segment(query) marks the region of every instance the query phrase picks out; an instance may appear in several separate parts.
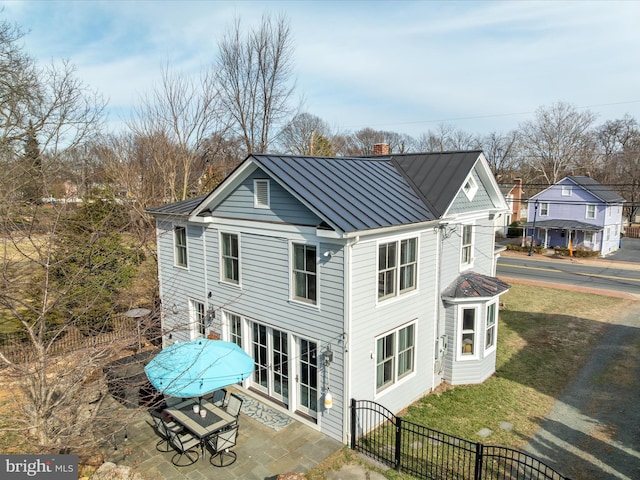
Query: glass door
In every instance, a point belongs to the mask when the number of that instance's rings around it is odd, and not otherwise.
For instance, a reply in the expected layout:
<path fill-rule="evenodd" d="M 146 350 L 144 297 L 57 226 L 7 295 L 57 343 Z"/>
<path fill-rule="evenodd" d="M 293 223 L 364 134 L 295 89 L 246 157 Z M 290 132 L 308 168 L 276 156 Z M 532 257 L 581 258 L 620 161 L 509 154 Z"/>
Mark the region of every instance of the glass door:
<path fill-rule="evenodd" d="M 317 344 L 304 339 L 300 339 L 299 344 L 299 369 L 297 377 L 298 382 L 299 410 L 312 417 L 317 419 L 318 401 L 318 384 L 317 380 L 318 376 L 317 357 Z"/>
<path fill-rule="evenodd" d="M 252 336 L 252 344 L 255 367 L 253 377 L 253 387 L 278 401 L 288 405 L 289 401 L 289 362 L 288 339 L 287 333 L 254 322 Z"/>

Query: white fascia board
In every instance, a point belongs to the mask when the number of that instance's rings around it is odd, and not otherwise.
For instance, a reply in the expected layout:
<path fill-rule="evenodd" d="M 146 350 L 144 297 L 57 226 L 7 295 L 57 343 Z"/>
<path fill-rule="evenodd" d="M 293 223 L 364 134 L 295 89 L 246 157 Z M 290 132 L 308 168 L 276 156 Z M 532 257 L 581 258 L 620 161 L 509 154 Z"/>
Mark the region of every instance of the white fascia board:
<path fill-rule="evenodd" d="M 383 227 L 374 229 L 351 232 L 345 232 L 342 236 L 342 238 L 361 238 L 361 237 L 393 233 L 399 233 L 410 230 L 420 230 L 431 227 L 437 227 L 441 221 L 439 219 L 422 222 L 385 227 Z"/>

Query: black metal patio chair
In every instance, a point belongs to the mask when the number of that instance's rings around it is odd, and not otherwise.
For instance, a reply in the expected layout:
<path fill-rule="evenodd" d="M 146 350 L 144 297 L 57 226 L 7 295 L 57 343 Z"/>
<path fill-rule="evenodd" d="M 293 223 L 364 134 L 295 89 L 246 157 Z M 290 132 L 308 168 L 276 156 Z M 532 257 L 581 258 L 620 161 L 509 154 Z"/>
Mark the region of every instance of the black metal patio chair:
<path fill-rule="evenodd" d="M 199 459 L 199 454 L 197 450 L 201 445 L 200 439 L 188 433 L 182 433 L 169 430 L 170 443 L 176 451 L 175 455 L 172 458 L 172 463 L 176 466 L 182 467 L 194 464 Z M 181 461 L 184 456 L 189 460 L 186 463 Z"/>
<path fill-rule="evenodd" d="M 225 408 L 226 412 L 233 416 L 237 419 L 240 413 L 241 408 L 243 401 L 241 397 L 233 393 L 228 396 L 227 404 Z"/>
<path fill-rule="evenodd" d="M 180 432 L 183 428 L 178 424 L 165 418 L 162 413 L 152 410 L 148 410 L 151 416 L 153 421 L 154 430 L 160 438 L 156 445 L 156 449 L 161 452 L 168 452 L 172 451 L 170 443 L 170 438 L 169 431 Z"/>
<path fill-rule="evenodd" d="M 237 454 L 231 450 L 236 444 L 239 426 L 236 424 L 235 426 L 229 429 L 222 431 L 217 434 L 207 438 L 207 444 L 211 447 L 212 453 L 210 457 L 210 462 L 213 466 L 220 467 L 225 467 L 234 463 L 237 458 Z"/>

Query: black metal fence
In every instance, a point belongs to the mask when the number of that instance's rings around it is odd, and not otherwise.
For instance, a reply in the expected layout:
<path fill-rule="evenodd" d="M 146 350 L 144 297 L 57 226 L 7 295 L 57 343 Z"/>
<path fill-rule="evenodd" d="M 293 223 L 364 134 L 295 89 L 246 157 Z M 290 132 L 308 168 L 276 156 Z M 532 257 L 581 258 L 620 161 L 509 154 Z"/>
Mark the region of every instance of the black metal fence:
<path fill-rule="evenodd" d="M 361 452 L 398 470 L 419 478 L 436 480 L 570 480 L 534 457 L 522 452 L 504 447 L 484 445 L 447 434 L 404 420 L 381 405 L 371 401 L 351 399 L 351 448 Z"/>

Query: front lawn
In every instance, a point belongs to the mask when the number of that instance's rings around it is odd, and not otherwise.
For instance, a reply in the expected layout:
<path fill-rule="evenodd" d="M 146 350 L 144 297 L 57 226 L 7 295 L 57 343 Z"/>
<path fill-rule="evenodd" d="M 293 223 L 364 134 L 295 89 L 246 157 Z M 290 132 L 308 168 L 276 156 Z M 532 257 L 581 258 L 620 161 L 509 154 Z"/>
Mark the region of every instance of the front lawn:
<path fill-rule="evenodd" d="M 504 306 L 500 309 L 496 374 L 480 385 L 443 387 L 412 405 L 404 414 L 404 419 L 470 440 L 519 449 L 528 442 L 552 406 L 555 399 L 584 363 L 608 320 L 628 309 L 630 300 L 513 283 L 512 289 L 501 298 Z M 493 434 L 486 438 L 476 435 L 483 427 L 492 430 Z M 512 424 L 511 431 L 500 427 L 503 422 Z"/>

